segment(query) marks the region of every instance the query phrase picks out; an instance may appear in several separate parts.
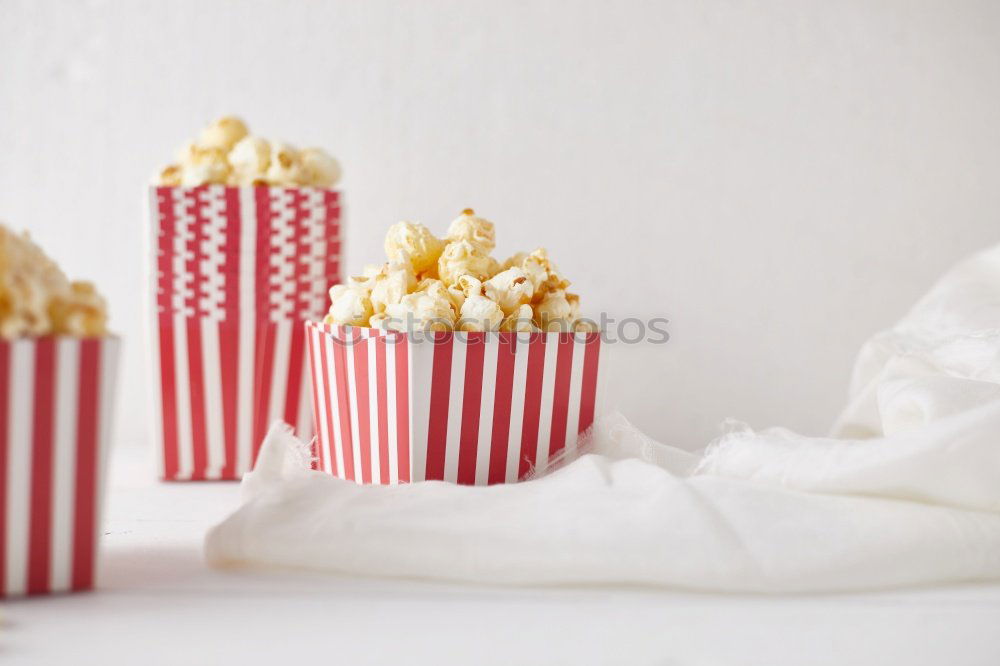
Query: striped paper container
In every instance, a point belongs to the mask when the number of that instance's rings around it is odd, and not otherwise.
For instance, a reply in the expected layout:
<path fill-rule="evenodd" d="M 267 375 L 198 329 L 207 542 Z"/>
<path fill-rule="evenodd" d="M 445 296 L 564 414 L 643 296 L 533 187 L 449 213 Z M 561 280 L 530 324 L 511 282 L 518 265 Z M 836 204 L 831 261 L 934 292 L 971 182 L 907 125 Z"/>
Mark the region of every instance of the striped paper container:
<path fill-rule="evenodd" d="M 0 341 L 0 597 L 87 589 L 93 587 L 100 522 L 100 509 L 109 443 L 109 430 L 119 344 L 114 337 L 84 339 L 60 336 Z"/>
<path fill-rule="evenodd" d="M 302 324 L 326 312 L 329 286 L 340 281 L 340 193 L 327 189 L 206 185 L 194 187 L 152 187 L 150 192 L 151 352 L 154 383 L 153 400 L 154 429 L 162 455 L 161 475 L 166 480 L 238 479 L 251 469 L 268 423 L 277 418 L 291 424 L 305 437 L 311 437 L 312 421 Z"/>
<path fill-rule="evenodd" d="M 338 477 L 366 484 L 391 484 L 427 480 L 441 480 L 472 485 L 515 482 L 535 470 L 543 470 L 554 456 L 575 453 L 578 435 L 592 424 L 598 395 L 600 333 L 468 333 L 454 332 L 411 334 L 311 323 L 306 323 L 318 446 L 315 466 Z"/>

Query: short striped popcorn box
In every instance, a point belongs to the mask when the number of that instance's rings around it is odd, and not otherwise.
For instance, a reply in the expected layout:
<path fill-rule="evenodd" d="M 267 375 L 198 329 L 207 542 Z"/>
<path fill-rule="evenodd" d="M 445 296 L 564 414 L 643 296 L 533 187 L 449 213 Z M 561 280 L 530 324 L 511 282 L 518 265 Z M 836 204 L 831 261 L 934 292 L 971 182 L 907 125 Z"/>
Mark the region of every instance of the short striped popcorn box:
<path fill-rule="evenodd" d="M 578 435 L 593 423 L 598 391 L 598 373 L 601 339 L 599 333 L 406 333 L 310 323 L 306 323 L 318 446 L 316 467 L 334 475 L 361 483 L 390 484 L 427 480 L 443 480 L 461 484 L 480 485 L 518 481 L 533 471 L 544 469 L 555 456 L 575 454 Z"/>
<path fill-rule="evenodd" d="M 191 187 L 151 187 L 150 195 L 153 412 L 156 438 L 162 454 L 162 478 L 169 480 L 239 479 L 252 465 L 269 421 L 281 418 L 305 437 L 311 436 L 312 421 L 302 324 L 326 312 L 329 286 L 340 281 L 340 193 L 316 188 L 199 186 Z"/>
<path fill-rule="evenodd" d="M 0 340 L 0 597 L 89 589 L 93 586 L 100 524 L 101 502 L 109 443 L 109 430 L 119 346 L 117 338 L 78 338 L 60 336 Z"/>

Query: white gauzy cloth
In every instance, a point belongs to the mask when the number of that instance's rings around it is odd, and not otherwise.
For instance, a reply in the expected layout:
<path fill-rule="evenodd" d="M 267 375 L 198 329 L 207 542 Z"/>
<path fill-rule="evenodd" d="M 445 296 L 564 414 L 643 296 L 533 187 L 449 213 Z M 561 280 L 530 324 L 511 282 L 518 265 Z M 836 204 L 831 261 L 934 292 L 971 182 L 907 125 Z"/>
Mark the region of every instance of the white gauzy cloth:
<path fill-rule="evenodd" d="M 878 335 L 862 349 L 854 374 L 851 400 L 830 438 L 808 438 L 780 428 L 757 432 L 737 427 L 698 456 L 651 441 L 616 413 L 603 418 L 592 428 L 589 453 L 544 477 L 519 484 L 475 488 L 430 481 L 391 487 L 361 486 L 306 469 L 303 447 L 284 428 L 271 429 L 256 468 L 244 479 L 245 504 L 206 536 L 206 557 L 213 566 L 243 564 L 294 567 L 367 575 L 419 577 L 502 584 L 631 583 L 726 591 L 819 591 L 873 588 L 1000 578 L 1000 250 L 998 246 L 953 269 L 894 329 Z"/>

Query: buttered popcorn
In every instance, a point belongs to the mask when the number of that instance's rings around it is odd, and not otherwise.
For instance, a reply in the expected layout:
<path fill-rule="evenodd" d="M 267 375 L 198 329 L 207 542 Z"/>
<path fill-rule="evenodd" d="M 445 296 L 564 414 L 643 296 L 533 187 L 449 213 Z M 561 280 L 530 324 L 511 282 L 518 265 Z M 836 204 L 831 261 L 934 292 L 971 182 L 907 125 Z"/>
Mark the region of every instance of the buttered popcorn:
<path fill-rule="evenodd" d="M 591 331 L 597 327 L 592 322 L 579 319 L 579 296 L 567 291 L 570 283 L 551 260 L 544 248 L 514 255 L 501 265 L 491 254 L 497 244 L 493 222 L 477 216 L 472 209 L 466 209 L 449 225 L 445 238 L 439 239 L 421 223 L 405 221 L 391 226 L 385 238 L 384 248 L 389 261 L 381 265 L 367 266 L 362 274 L 330 289 L 331 305 L 324 323 L 401 330 L 520 331 Z"/>
<path fill-rule="evenodd" d="M 0 224 L 0 337 L 9 339 L 17 337 L 51 335 L 98 336 L 107 334 L 106 324 L 107 318 L 105 301 L 90 283 L 69 281 L 59 267 L 41 251 L 26 234 L 15 234 Z"/>
<path fill-rule="evenodd" d="M 164 167 L 154 180 L 158 184 L 168 186 L 193 186 L 205 184 L 333 187 L 340 180 L 341 170 L 339 163 L 322 149 L 316 148 L 299 149 L 287 143 L 270 141 L 250 134 L 246 124 L 239 118 L 228 116 L 217 120 L 201 131 L 197 139 L 184 147 L 177 155 L 177 162 Z"/>

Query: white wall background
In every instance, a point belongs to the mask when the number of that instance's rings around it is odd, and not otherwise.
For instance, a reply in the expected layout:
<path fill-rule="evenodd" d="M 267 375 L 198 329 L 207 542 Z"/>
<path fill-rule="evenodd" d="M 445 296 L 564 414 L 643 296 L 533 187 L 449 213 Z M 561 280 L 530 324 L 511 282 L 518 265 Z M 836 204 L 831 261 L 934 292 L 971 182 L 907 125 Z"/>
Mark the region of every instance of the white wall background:
<path fill-rule="evenodd" d="M 988 1 L 526 2 L 205 2 L 52 2 L 0 0 L 0 219 L 30 230 L 75 276 L 95 279 L 110 299 L 115 327 L 127 338 L 120 430 L 124 442 L 145 442 L 145 351 L 141 333 L 143 192 L 148 176 L 205 122 L 221 112 L 239 112 L 262 135 L 328 147 L 346 166 L 348 264 L 356 267 L 379 256 L 384 228 L 401 218 L 420 219 L 440 231 L 461 207 L 471 206 L 499 223 L 500 252 L 546 244 L 574 280 L 588 310 L 618 316 L 669 316 L 673 339 L 666 347 L 614 349 L 612 387 L 624 412 L 654 434 L 679 445 L 697 446 L 716 433 L 718 420 L 730 415 L 760 426 L 783 424 L 812 434 L 825 431 L 843 400 L 853 354 L 868 334 L 891 323 L 951 262 L 1000 238 L 1000 4 Z"/>

